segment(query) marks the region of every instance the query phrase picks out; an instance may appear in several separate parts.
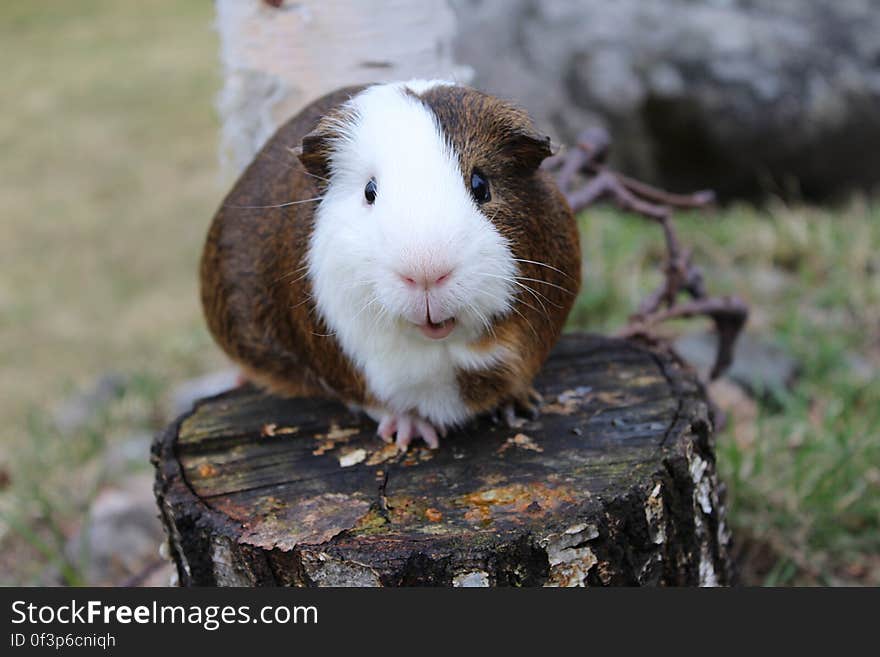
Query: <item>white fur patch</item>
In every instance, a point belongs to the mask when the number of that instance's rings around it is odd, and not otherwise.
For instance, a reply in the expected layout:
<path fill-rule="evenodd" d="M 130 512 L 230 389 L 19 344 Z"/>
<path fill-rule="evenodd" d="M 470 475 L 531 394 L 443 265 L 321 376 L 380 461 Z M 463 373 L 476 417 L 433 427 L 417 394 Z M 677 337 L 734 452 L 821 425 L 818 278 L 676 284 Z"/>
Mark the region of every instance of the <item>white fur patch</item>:
<path fill-rule="evenodd" d="M 307 261 L 318 310 L 346 353 L 363 373 L 370 392 L 392 412 L 417 414 L 440 427 L 464 422 L 469 416 L 455 380 L 458 371 L 490 368 L 508 356 L 500 350 L 478 352 L 467 345 L 486 333 L 488 325 L 511 310 L 516 265 L 508 244 L 474 202 L 463 179 L 458 158 L 443 135 L 432 112 L 420 100 L 405 93 L 404 86 L 419 94 L 443 81 L 418 81 L 369 87 L 348 102 L 352 121 L 338 127 L 341 132 L 331 159 L 331 179 L 325 197 L 316 210 L 316 223 Z M 425 337 L 415 324 L 424 322 L 428 306 L 434 323 L 454 316 L 457 325 L 451 335 L 439 342 Z M 406 285 L 405 276 L 432 279 L 451 271 L 445 283 L 425 292 Z M 377 180 L 377 197 L 372 206 L 365 201 L 364 188 L 372 176 Z"/>

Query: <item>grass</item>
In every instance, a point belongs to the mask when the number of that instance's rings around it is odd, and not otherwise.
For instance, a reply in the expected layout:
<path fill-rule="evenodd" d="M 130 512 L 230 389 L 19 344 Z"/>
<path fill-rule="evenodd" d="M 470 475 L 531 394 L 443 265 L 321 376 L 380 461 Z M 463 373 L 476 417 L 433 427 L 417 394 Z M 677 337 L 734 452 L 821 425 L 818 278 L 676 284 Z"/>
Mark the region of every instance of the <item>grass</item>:
<path fill-rule="evenodd" d="M 0 583 L 52 581 L 60 573 L 68 584 L 80 582 L 78 560 L 65 555 L 60 545 L 75 529 L 92 495 L 110 476 L 100 465 L 103 452 L 135 431 L 151 430 L 160 422 L 162 394 L 169 384 L 223 363 L 204 330 L 197 301 L 196 262 L 204 232 L 224 188 L 216 161 L 217 124 L 213 104 L 220 79 L 211 3 L 156 0 L 134 3 L 92 0 L 60 3 L 35 3 L 13 0 L 0 4 L 0 39 L 4 43 L 5 83 L 0 89 L 0 212 L 0 260 L 3 264 L 0 293 L 0 415 L 6 420 L 0 438 L 0 537 L 5 549 L 0 561 Z M 108 371 L 125 373 L 128 382 L 121 396 L 105 404 L 94 421 L 72 435 L 61 435 L 52 425 L 50 412 L 59 402 Z"/>
<path fill-rule="evenodd" d="M 15 0 L 0 5 L 0 31 L 8 64 L 6 83 L 0 90 L 0 211 L 0 260 L 4 264 L 0 287 L 0 413 L 5 420 L 0 447 L 0 583 L 87 583 L 84 547 L 70 544 L 96 491 L 149 465 L 143 461 L 120 468 L 107 458 L 135 433 L 158 429 L 166 419 L 165 395 L 171 385 L 224 363 L 204 329 L 196 294 L 196 263 L 207 224 L 226 187 L 216 164 L 217 125 L 212 102 L 220 84 L 211 3 L 85 1 L 47 4 Z M 779 584 L 880 584 L 880 255 L 880 205 L 867 199 L 832 209 L 770 205 L 764 210 L 733 206 L 713 216 L 683 216 L 679 220 L 683 241 L 693 246 L 714 292 L 736 292 L 748 298 L 753 310 L 750 328 L 782 342 L 802 362 L 802 376 L 792 390 L 752 409 L 754 419 L 735 424 L 718 439 L 719 468 L 728 486 L 731 518 L 747 582 Z M 570 324 L 606 332 L 621 325 L 640 297 L 657 283 L 662 244 L 656 226 L 611 211 L 595 209 L 582 218 L 586 284 Z M 56 405 L 109 371 L 121 373 L 124 384 L 83 427 L 63 435 L 51 420 Z"/>
<path fill-rule="evenodd" d="M 880 205 L 863 201 L 832 209 L 772 205 L 764 211 L 735 206 L 713 216 L 690 215 L 677 218 L 683 241 L 692 246 L 714 292 L 745 295 L 753 310 L 749 328 L 781 343 L 797 358 L 803 370 L 795 387 L 757 405 L 754 426 L 733 426 L 718 438 L 719 469 L 728 489 L 732 525 L 743 557 L 743 575 L 748 583 L 785 584 L 880 584 L 880 266 Z M 592 211 L 582 218 L 586 283 L 572 320 L 576 325 L 605 330 L 621 324 L 647 291 L 659 282 L 657 270 L 662 252 L 659 231 L 638 218 L 622 217 L 611 211 Z"/>

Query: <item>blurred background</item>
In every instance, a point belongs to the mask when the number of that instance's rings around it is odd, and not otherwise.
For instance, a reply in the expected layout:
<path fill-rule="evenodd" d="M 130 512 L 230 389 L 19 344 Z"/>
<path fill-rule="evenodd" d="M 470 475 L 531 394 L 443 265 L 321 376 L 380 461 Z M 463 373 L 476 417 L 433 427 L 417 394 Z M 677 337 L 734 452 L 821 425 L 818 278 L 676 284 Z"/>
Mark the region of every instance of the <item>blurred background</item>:
<path fill-rule="evenodd" d="M 723 201 L 715 212 L 677 216 L 683 242 L 692 247 L 712 293 L 735 293 L 747 299 L 753 312 L 734 369 L 711 389 L 730 421 L 717 440 L 719 470 L 728 488 L 728 506 L 742 582 L 757 585 L 880 585 L 880 121 L 880 6 L 870 0 L 583 0 L 454 0 L 441 4 L 454 38 L 446 58 L 477 86 L 521 102 L 558 143 L 570 144 L 581 129 L 597 124 L 611 129 L 615 167 L 674 191 L 715 188 Z M 222 65 L 215 4 L 207 2 L 81 0 L 40 2 L 7 0 L 0 5 L 5 84 L 0 87 L 0 431 L 0 584 L 166 584 L 171 571 L 157 552 L 162 536 L 152 495 L 151 436 L 202 395 L 231 384 L 234 374 L 206 332 L 198 301 L 196 268 L 207 226 L 240 165 L 234 134 L 221 133 L 221 117 L 237 110 Z M 664 244 L 657 226 L 611 209 L 595 208 L 581 215 L 585 285 L 569 327 L 610 333 L 622 326 L 641 298 L 659 283 Z M 700 367 L 712 356 L 703 324 L 692 322 L 666 327 L 685 356 Z M 382 78 L 395 77 L 380 60 L 362 66 Z M 259 9 L 291 13 L 307 2 Z M 234 6 L 259 0 L 221 0 L 216 7 Z"/>

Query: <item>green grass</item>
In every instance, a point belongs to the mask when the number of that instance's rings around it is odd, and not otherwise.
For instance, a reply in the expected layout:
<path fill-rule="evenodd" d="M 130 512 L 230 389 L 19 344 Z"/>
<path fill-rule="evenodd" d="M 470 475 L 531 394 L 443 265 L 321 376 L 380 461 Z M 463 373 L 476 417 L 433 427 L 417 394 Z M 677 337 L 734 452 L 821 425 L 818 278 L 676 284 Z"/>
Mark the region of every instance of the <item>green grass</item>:
<path fill-rule="evenodd" d="M 75 530 L 95 490 L 124 473 L 109 473 L 102 466 L 102 452 L 134 431 L 153 430 L 160 424 L 162 394 L 169 384 L 223 363 L 203 328 L 195 285 L 197 258 L 207 224 L 224 190 L 217 164 L 217 122 L 213 103 L 220 81 L 212 3 L 151 0 L 136 3 L 104 1 L 38 3 L 12 0 L 0 4 L 0 36 L 4 52 L 4 83 L 0 89 L 0 260 L 3 264 L 0 291 L 0 414 L 5 420 L 0 442 L 0 479 L 9 481 L 0 493 L 0 583 L 82 582 L 79 559 L 63 555 L 62 544 Z M 73 435 L 58 435 L 48 415 L 58 402 L 108 371 L 123 372 L 129 381 L 122 396 L 109 402 L 90 425 Z"/>
<path fill-rule="evenodd" d="M 223 363 L 204 329 L 196 294 L 196 264 L 207 224 L 226 187 L 218 172 L 214 98 L 220 83 L 211 3 L 82 1 L 74 3 L 36 3 L 19 0 L 0 4 L 0 28 L 7 74 L 0 92 L 0 211 L 0 335 L 0 413 L 5 420 L 0 439 L 0 475 L 9 475 L 0 493 L 0 583 L 86 583 L 83 550 L 67 546 L 97 490 L 131 473 L 108 465 L 105 455 L 134 432 L 156 430 L 163 424 L 165 395 L 172 384 Z M 802 363 L 803 373 L 795 388 L 772 405 L 759 405 L 749 426 L 734 425 L 718 438 L 719 467 L 729 489 L 730 519 L 744 558 L 744 576 L 749 583 L 808 584 L 880 583 L 880 382 L 880 205 L 866 200 L 830 210 L 772 205 L 763 211 L 734 206 L 713 216 L 681 216 L 682 241 L 694 247 L 713 292 L 735 292 L 749 299 L 753 312 L 749 328 L 781 341 Z M 608 332 L 620 327 L 643 294 L 658 283 L 663 241 L 655 225 L 608 210 L 592 210 L 582 220 L 586 283 L 570 325 Z M 72 435 L 60 435 L 51 421 L 51 408 L 107 371 L 123 373 L 126 382 L 120 394 L 104 404 L 87 425 Z M 852 357 L 866 362 L 868 375 L 852 365 Z"/>
<path fill-rule="evenodd" d="M 733 206 L 715 216 L 685 215 L 677 219 L 683 242 L 692 246 L 714 293 L 739 293 L 749 301 L 753 314 L 748 328 L 781 342 L 801 362 L 802 374 L 791 391 L 758 406 L 753 438 L 737 441 L 735 425 L 718 439 L 719 470 L 728 487 L 731 522 L 746 561 L 743 575 L 749 583 L 788 584 L 880 584 L 880 266 L 880 204 L 855 202 L 833 210 L 774 205 L 764 211 Z M 571 321 L 579 326 L 604 330 L 620 325 L 646 292 L 657 284 L 662 245 L 659 229 L 640 219 L 596 209 L 582 218 L 585 257 L 585 289 Z"/>

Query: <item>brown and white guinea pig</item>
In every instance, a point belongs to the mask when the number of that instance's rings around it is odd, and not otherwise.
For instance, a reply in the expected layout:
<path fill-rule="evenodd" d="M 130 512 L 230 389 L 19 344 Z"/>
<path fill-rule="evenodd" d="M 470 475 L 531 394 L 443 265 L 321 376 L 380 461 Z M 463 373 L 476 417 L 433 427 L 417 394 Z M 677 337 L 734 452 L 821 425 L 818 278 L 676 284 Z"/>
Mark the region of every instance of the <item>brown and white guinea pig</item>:
<path fill-rule="evenodd" d="M 550 153 L 549 138 L 538 135 L 525 112 L 493 96 L 448 82 L 421 80 L 339 90 L 317 100 L 279 129 L 240 178 L 212 221 L 201 265 L 201 293 L 208 324 L 216 340 L 252 380 L 279 394 L 331 393 L 379 421 L 379 435 L 405 449 L 415 435 L 437 448 L 438 435 L 480 413 L 534 407 L 531 383 L 557 339 L 580 286 L 580 246 L 574 216 L 551 176 L 538 166 Z"/>

